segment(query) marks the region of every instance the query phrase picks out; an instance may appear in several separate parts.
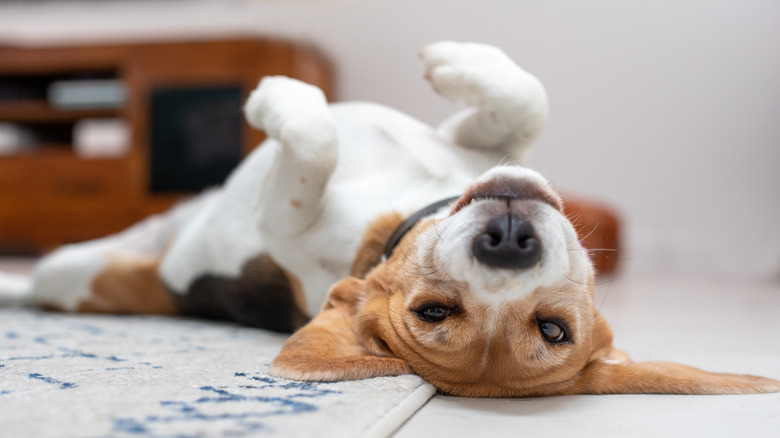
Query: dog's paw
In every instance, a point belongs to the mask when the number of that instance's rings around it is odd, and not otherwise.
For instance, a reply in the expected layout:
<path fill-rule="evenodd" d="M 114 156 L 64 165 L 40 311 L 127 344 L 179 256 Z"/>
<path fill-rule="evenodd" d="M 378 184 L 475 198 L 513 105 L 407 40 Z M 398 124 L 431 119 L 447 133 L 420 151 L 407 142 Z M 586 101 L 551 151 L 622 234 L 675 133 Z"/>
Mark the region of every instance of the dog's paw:
<path fill-rule="evenodd" d="M 535 89 L 541 87 L 537 79 L 521 69 L 501 50 L 495 47 L 483 44 L 443 41 L 423 47 L 419 55 L 424 67 L 425 77 L 431 83 L 435 90 L 449 100 L 463 100 L 471 106 L 483 106 L 488 100 L 509 96 L 514 98 L 518 91 L 525 89 Z"/>
<path fill-rule="evenodd" d="M 269 76 L 263 78 L 257 87 L 250 95 L 244 107 L 244 114 L 249 124 L 266 132 L 269 137 L 279 139 L 292 126 L 303 124 L 305 119 L 328 119 L 327 101 L 324 94 L 319 88 L 294 79 L 282 76 Z"/>

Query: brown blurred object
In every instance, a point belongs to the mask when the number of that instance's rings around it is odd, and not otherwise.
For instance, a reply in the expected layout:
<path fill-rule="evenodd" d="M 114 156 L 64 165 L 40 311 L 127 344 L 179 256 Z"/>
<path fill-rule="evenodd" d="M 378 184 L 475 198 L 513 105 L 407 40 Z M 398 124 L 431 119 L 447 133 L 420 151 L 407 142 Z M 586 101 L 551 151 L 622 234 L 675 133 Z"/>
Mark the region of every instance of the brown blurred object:
<path fill-rule="evenodd" d="M 22 152 L 0 157 L 0 253 L 34 253 L 67 243 L 100 237 L 120 231 L 152 213 L 166 210 L 176 201 L 193 193 L 152 192 L 150 186 L 152 138 L 152 94 L 159 88 L 178 88 L 197 89 L 229 85 L 237 88 L 245 99 L 263 75 L 284 75 L 294 77 L 319 86 L 333 100 L 333 75 L 329 61 L 309 45 L 271 38 L 252 38 L 228 40 L 77 46 L 23 47 L 0 46 L 0 121 L 37 129 L 43 134 L 59 132 L 59 137 L 51 138 L 44 135 L 34 144 Z M 126 100 L 119 107 L 67 109 L 51 105 L 45 91 L 55 80 L 85 75 L 103 75 L 121 81 L 127 90 Z M 76 154 L 69 132 L 81 119 L 112 118 L 128 121 L 131 139 L 130 150 L 121 157 L 85 159 Z M 237 154 L 246 154 L 264 139 L 262 133 L 252 129 L 241 119 L 242 135 Z M 240 114 L 240 104 L 234 112 Z"/>
<path fill-rule="evenodd" d="M 588 250 L 598 273 L 604 274 L 614 272 L 618 266 L 621 254 L 620 247 L 620 220 L 616 213 L 609 208 L 597 203 L 579 200 L 564 196 L 564 212 L 574 226 L 581 240 L 582 245 Z"/>

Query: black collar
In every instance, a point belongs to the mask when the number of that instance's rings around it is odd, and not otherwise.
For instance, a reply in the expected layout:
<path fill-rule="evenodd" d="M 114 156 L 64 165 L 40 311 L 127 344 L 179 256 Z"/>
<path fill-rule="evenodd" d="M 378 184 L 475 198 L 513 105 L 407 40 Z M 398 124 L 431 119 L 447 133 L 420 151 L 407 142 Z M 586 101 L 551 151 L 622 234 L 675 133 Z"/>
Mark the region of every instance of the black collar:
<path fill-rule="evenodd" d="M 393 251 L 408 231 L 410 231 L 420 220 L 433 214 L 460 198 L 460 196 L 449 197 L 429 205 L 419 210 L 411 215 L 398 226 L 391 235 L 386 244 L 382 257 L 383 261 L 389 259 Z"/>

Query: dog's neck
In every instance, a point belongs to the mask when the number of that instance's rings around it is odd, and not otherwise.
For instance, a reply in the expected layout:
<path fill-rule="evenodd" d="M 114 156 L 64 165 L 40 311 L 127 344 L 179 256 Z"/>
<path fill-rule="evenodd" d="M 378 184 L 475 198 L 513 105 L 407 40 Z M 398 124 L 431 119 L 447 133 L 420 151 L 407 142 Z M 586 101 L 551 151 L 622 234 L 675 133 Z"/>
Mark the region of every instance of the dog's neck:
<path fill-rule="evenodd" d="M 461 196 L 453 196 L 433 203 L 419 210 L 411 215 L 398 225 L 390 236 L 386 243 L 382 256 L 382 261 L 387 260 L 405 235 L 421 220 L 434 214 L 456 201 Z"/>
<path fill-rule="evenodd" d="M 459 197 L 452 197 L 431 204 L 414 213 L 405 219 L 397 213 L 389 213 L 378 217 L 371 223 L 365 232 L 358 249 L 350 271 L 350 275 L 359 278 L 364 278 L 369 271 L 387 259 L 401 240 L 419 221 L 436 213 L 455 201 Z"/>

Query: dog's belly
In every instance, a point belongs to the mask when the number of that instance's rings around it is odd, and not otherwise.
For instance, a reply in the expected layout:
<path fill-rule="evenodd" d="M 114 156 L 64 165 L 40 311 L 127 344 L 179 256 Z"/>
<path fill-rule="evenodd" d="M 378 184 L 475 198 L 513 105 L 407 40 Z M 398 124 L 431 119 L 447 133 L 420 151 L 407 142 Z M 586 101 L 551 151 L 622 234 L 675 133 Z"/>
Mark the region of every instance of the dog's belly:
<path fill-rule="evenodd" d="M 187 294 L 178 296 L 177 303 L 181 313 L 190 316 L 231 320 L 247 325 L 282 332 L 292 332 L 307 323 L 309 318 L 304 309 L 299 282 L 277 265 L 269 255 L 262 254 L 247 261 L 243 267 L 240 275 L 236 279 L 214 275 L 200 276 L 190 287 Z"/>
<path fill-rule="evenodd" d="M 185 294 L 199 277 L 210 276 L 229 278 L 239 278 L 245 263 L 266 251 L 252 211 L 256 200 L 256 188 L 261 184 L 262 178 L 271 163 L 268 152 L 261 149 L 248 156 L 209 202 L 196 212 L 179 232 L 164 255 L 160 267 L 160 275 L 168 286 L 177 294 Z"/>
<path fill-rule="evenodd" d="M 258 202 L 259 189 L 269 173 L 280 144 L 270 139 L 248 156 L 230 177 L 216 198 L 197 213 L 177 236 L 162 260 L 159 270 L 164 282 L 180 297 L 193 297 L 189 313 L 196 313 L 192 306 L 209 306 L 210 299 L 203 299 L 223 289 L 229 294 L 239 289 L 251 294 L 260 293 L 279 294 L 280 287 L 268 287 L 267 281 L 247 270 L 252 261 L 265 254 L 289 277 L 299 281 L 305 309 L 310 316 L 318 314 L 332 283 L 348 275 L 359 244 L 369 223 L 383 214 L 396 212 L 403 217 L 433 201 L 460 193 L 473 178 L 484 170 L 487 158 L 484 153 L 464 149 L 443 140 L 429 127 L 402 113 L 374 104 L 340 104 L 331 106 L 338 132 L 339 160 L 325 192 L 321 214 L 303 233 L 292 238 L 278 236 L 272 231 L 259 228 L 256 208 L 274 208 Z M 257 305 L 265 305 L 255 298 L 245 298 Z"/>

